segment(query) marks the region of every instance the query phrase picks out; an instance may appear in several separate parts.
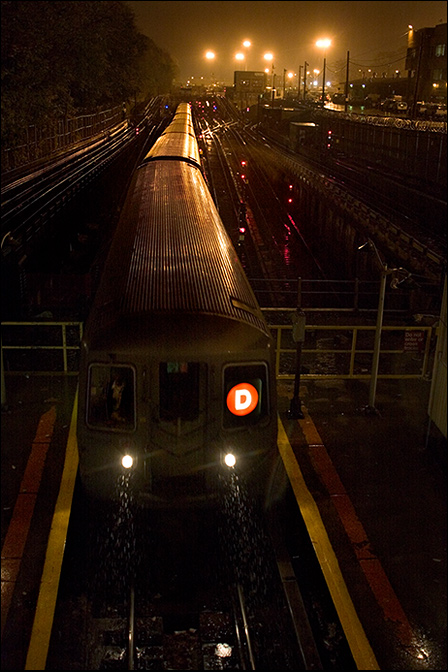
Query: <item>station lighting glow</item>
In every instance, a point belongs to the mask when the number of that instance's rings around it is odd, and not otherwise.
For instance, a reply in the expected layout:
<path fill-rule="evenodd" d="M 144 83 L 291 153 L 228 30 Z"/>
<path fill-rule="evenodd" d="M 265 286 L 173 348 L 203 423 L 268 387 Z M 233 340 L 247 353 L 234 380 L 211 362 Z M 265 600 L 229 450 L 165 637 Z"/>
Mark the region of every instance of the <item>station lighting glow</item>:
<path fill-rule="evenodd" d="M 132 467 L 133 463 L 133 459 L 131 455 L 124 455 L 122 459 L 122 465 L 125 469 L 129 469 Z"/>
<path fill-rule="evenodd" d="M 224 457 L 224 463 L 230 468 L 234 467 L 236 463 L 236 457 L 231 453 L 227 453 Z"/>
<path fill-rule="evenodd" d="M 243 42 L 243 46 L 246 48 L 248 48 L 252 45 L 251 44 L 250 40 L 246 40 Z"/>
<path fill-rule="evenodd" d="M 211 60 L 215 58 L 215 53 L 212 51 L 207 51 L 205 55 L 205 57 L 209 60 Z"/>
<path fill-rule="evenodd" d="M 315 42 L 317 43 L 315 43 L 318 48 L 328 49 L 331 45 L 331 40 L 327 38 L 323 38 L 325 39 L 320 39 Z"/>

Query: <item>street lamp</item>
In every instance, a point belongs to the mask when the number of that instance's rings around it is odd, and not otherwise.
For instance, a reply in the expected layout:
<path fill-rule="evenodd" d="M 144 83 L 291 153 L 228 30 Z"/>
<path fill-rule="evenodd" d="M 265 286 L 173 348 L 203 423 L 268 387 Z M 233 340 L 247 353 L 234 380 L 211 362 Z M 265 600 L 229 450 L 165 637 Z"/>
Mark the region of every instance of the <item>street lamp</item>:
<path fill-rule="evenodd" d="M 212 51 L 210 50 L 205 53 L 205 57 L 208 61 L 213 62 L 215 58 L 215 53 Z M 210 74 L 211 81 L 211 85 L 213 85 L 214 75 L 213 71 L 211 71 L 211 76 Z"/>
<path fill-rule="evenodd" d="M 290 70 L 287 74 L 287 76 L 289 80 L 290 93 L 291 95 L 291 89 L 293 85 L 293 81 L 292 81 L 295 75 L 296 74 L 291 71 Z M 285 94 L 284 94 L 285 96 L 287 95 Z"/>
<path fill-rule="evenodd" d="M 316 46 L 324 50 L 323 70 L 322 87 L 322 106 L 326 105 L 325 104 L 325 85 L 326 63 L 326 51 L 331 45 L 331 40 L 328 38 L 324 38 L 316 41 Z"/>
<path fill-rule="evenodd" d="M 367 246 L 374 252 L 376 260 L 380 273 L 380 284 L 378 310 L 373 353 L 372 367 L 369 391 L 369 403 L 365 410 L 370 415 L 374 415 L 378 414 L 375 404 L 376 391 L 378 375 L 379 361 L 381 341 L 381 334 L 383 322 L 386 282 L 388 276 L 394 274 L 390 284 L 391 288 L 395 289 L 403 282 L 409 278 L 411 274 L 405 269 L 401 267 L 397 268 L 388 268 L 388 265 L 381 258 L 374 242 L 370 239 L 365 243 L 357 248 L 360 250 Z M 399 279 L 399 274 L 403 274 L 402 280 Z"/>
<path fill-rule="evenodd" d="M 272 53 L 268 52 L 264 54 L 264 59 L 269 62 L 271 63 L 272 88 L 272 103 L 274 102 L 275 90 L 275 84 L 274 65 L 273 61 L 274 57 Z"/>

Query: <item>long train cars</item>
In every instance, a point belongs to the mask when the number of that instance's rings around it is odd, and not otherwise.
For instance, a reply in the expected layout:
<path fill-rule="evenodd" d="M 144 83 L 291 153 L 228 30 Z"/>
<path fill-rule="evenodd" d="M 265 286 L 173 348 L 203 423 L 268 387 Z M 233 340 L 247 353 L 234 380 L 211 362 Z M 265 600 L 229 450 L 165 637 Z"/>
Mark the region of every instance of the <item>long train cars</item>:
<path fill-rule="evenodd" d="M 201 170 L 199 153 L 189 104 L 180 103 L 172 121 L 137 169 L 128 193 L 86 327 L 82 348 L 79 386 L 78 438 L 81 482 L 89 495 L 104 499 L 112 497 L 116 483 L 125 468 L 132 469 L 134 488 L 143 502 L 164 507 L 213 501 L 219 470 L 234 468 L 262 492 L 276 457 L 277 418 L 273 342 L 251 288 L 216 209 Z M 229 460 L 237 462 L 228 468 Z"/>

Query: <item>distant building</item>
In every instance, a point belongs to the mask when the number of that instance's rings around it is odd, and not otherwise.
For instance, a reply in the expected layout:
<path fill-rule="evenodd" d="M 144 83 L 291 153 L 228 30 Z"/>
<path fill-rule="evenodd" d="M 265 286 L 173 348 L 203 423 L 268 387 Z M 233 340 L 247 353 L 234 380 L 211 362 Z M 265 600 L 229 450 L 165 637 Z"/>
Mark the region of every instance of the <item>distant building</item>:
<path fill-rule="evenodd" d="M 234 71 L 234 81 L 233 94 L 235 104 L 241 109 L 258 103 L 259 97 L 265 92 L 266 86 L 266 74 L 262 71 Z"/>
<path fill-rule="evenodd" d="M 350 79 L 348 96 L 350 100 L 359 103 L 369 97 L 384 99 L 399 95 L 411 106 L 418 101 L 446 103 L 447 91 L 447 24 L 443 23 L 431 28 L 425 28 L 418 30 L 410 30 L 408 36 L 408 45 L 405 63 L 406 76 L 402 75 L 398 70 L 392 78 L 384 73 L 374 73 L 370 75 L 362 72 L 362 77 L 355 79 Z M 345 82 L 339 82 L 336 92 L 342 96 L 345 89 Z"/>
<path fill-rule="evenodd" d="M 447 90 L 447 24 L 443 23 L 431 28 L 423 28 L 419 30 L 410 30 L 408 36 L 408 44 L 405 67 L 408 72 L 410 101 L 431 101 L 446 102 Z"/>

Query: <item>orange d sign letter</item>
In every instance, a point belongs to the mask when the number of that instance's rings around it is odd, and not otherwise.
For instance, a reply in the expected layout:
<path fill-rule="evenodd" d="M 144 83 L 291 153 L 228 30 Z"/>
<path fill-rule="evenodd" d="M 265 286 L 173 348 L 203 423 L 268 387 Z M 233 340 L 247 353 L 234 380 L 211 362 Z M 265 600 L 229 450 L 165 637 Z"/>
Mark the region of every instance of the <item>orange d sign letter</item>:
<path fill-rule="evenodd" d="M 240 383 L 232 388 L 227 395 L 227 406 L 231 413 L 238 416 L 244 416 L 249 414 L 257 407 L 259 396 L 255 387 L 248 383 Z"/>

